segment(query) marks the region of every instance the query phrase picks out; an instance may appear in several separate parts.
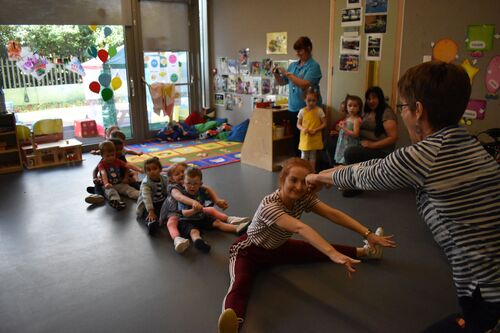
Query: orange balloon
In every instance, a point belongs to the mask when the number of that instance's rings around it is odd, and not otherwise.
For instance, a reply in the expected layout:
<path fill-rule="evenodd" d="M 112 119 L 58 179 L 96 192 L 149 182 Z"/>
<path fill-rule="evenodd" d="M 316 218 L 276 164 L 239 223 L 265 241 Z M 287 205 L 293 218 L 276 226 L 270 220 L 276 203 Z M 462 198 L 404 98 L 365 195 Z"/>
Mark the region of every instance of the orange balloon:
<path fill-rule="evenodd" d="M 435 44 L 432 51 L 432 56 L 433 60 L 439 60 L 445 62 L 450 63 L 455 60 L 458 53 L 458 48 L 459 50 L 458 44 L 454 41 L 450 39 L 439 39 Z"/>

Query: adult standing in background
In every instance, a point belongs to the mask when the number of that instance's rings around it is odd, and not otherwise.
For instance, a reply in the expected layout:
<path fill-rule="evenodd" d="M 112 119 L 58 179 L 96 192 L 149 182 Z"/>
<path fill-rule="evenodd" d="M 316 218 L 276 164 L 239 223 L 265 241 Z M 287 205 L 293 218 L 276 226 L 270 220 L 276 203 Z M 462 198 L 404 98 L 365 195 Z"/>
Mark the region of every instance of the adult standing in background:
<path fill-rule="evenodd" d="M 280 85 L 289 84 L 288 110 L 291 114 L 291 125 L 294 131 L 294 146 L 299 147 L 300 131 L 297 127 L 297 116 L 299 111 L 306 106 L 304 98 L 304 93 L 310 87 L 318 91 L 319 98 L 317 103 L 320 107 L 322 104 L 322 100 L 319 87 L 319 82 L 322 76 L 320 66 L 312 57 L 312 42 L 308 37 L 304 36 L 298 38 L 293 47 L 297 54 L 298 61 L 291 63 L 287 69 L 279 67 L 273 71 L 276 82 Z M 300 151 L 296 150 L 296 156 L 300 156 Z"/>

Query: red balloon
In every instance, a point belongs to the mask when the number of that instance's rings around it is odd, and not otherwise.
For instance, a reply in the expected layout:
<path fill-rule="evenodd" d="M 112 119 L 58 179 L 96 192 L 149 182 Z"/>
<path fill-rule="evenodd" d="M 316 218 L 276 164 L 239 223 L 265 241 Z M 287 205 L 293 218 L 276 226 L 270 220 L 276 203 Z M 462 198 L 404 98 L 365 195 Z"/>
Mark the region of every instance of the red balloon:
<path fill-rule="evenodd" d="M 108 60 L 108 52 L 106 50 L 102 49 L 100 51 L 99 49 L 97 56 L 98 54 L 99 59 L 104 63 Z"/>
<path fill-rule="evenodd" d="M 94 81 L 89 84 L 89 88 L 92 92 L 97 93 L 101 92 L 100 91 L 101 86 L 100 85 L 97 81 Z"/>

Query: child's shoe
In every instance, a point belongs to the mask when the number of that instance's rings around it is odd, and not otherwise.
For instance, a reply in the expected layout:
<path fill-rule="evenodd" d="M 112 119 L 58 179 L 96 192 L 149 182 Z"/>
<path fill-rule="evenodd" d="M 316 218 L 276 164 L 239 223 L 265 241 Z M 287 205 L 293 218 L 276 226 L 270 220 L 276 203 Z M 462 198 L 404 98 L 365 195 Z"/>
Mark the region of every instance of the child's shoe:
<path fill-rule="evenodd" d="M 239 322 L 236 314 L 233 309 L 229 308 L 226 308 L 221 314 L 218 321 L 218 333 L 237 333 L 238 331 L 239 326 Z"/>
<path fill-rule="evenodd" d="M 85 198 L 85 202 L 91 204 L 102 204 L 105 202 L 105 198 L 101 195 L 95 194 L 91 194 Z"/>
<path fill-rule="evenodd" d="M 250 218 L 248 217 L 229 216 L 228 216 L 227 221 L 227 223 L 235 225 L 241 224 L 246 222 L 250 221 Z"/>
<path fill-rule="evenodd" d="M 149 221 L 151 222 L 147 222 L 148 234 L 151 236 L 155 234 L 158 229 L 159 226 L 157 221 Z"/>
<path fill-rule="evenodd" d="M 381 245 L 370 246 L 367 240 L 364 240 L 365 244 L 363 247 L 365 251 L 365 254 L 359 259 L 380 259 L 382 258 L 383 248 Z M 383 236 L 384 232 L 382 227 L 378 227 L 375 232 L 375 234 L 379 236 Z"/>
<path fill-rule="evenodd" d="M 125 208 L 126 207 L 126 203 L 122 201 L 116 200 L 111 200 L 110 199 L 109 204 L 112 208 L 118 209 L 116 210 L 121 210 Z"/>
<path fill-rule="evenodd" d="M 177 253 L 182 253 L 186 251 L 189 248 L 190 244 L 189 240 L 179 236 L 174 239 L 174 248 Z"/>
<path fill-rule="evenodd" d="M 208 253 L 210 251 L 211 247 L 208 243 L 206 243 L 203 239 L 199 238 L 200 239 L 196 239 L 196 240 L 194 243 L 195 247 L 199 250 L 204 253 Z"/>
<path fill-rule="evenodd" d="M 246 233 L 247 230 L 249 225 L 251 224 L 251 221 L 246 221 L 248 222 L 237 225 L 236 232 L 237 235 L 240 236 Z"/>

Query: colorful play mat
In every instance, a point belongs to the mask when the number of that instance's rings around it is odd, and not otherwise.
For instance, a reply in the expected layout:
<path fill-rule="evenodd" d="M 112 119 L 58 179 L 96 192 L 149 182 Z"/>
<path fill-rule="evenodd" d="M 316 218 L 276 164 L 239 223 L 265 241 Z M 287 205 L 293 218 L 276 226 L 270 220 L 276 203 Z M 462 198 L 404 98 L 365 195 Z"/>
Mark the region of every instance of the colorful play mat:
<path fill-rule="evenodd" d="M 145 160 L 152 157 L 158 157 L 163 166 L 164 170 L 174 163 L 181 162 L 197 165 L 200 169 L 210 168 L 232 163 L 240 162 L 242 143 L 238 142 L 215 140 L 217 139 L 208 139 L 204 140 L 196 140 L 172 142 L 166 142 L 154 141 L 141 144 L 127 145 L 127 149 L 139 150 L 143 152 L 142 156 L 127 155 L 127 161 L 142 168 Z"/>

